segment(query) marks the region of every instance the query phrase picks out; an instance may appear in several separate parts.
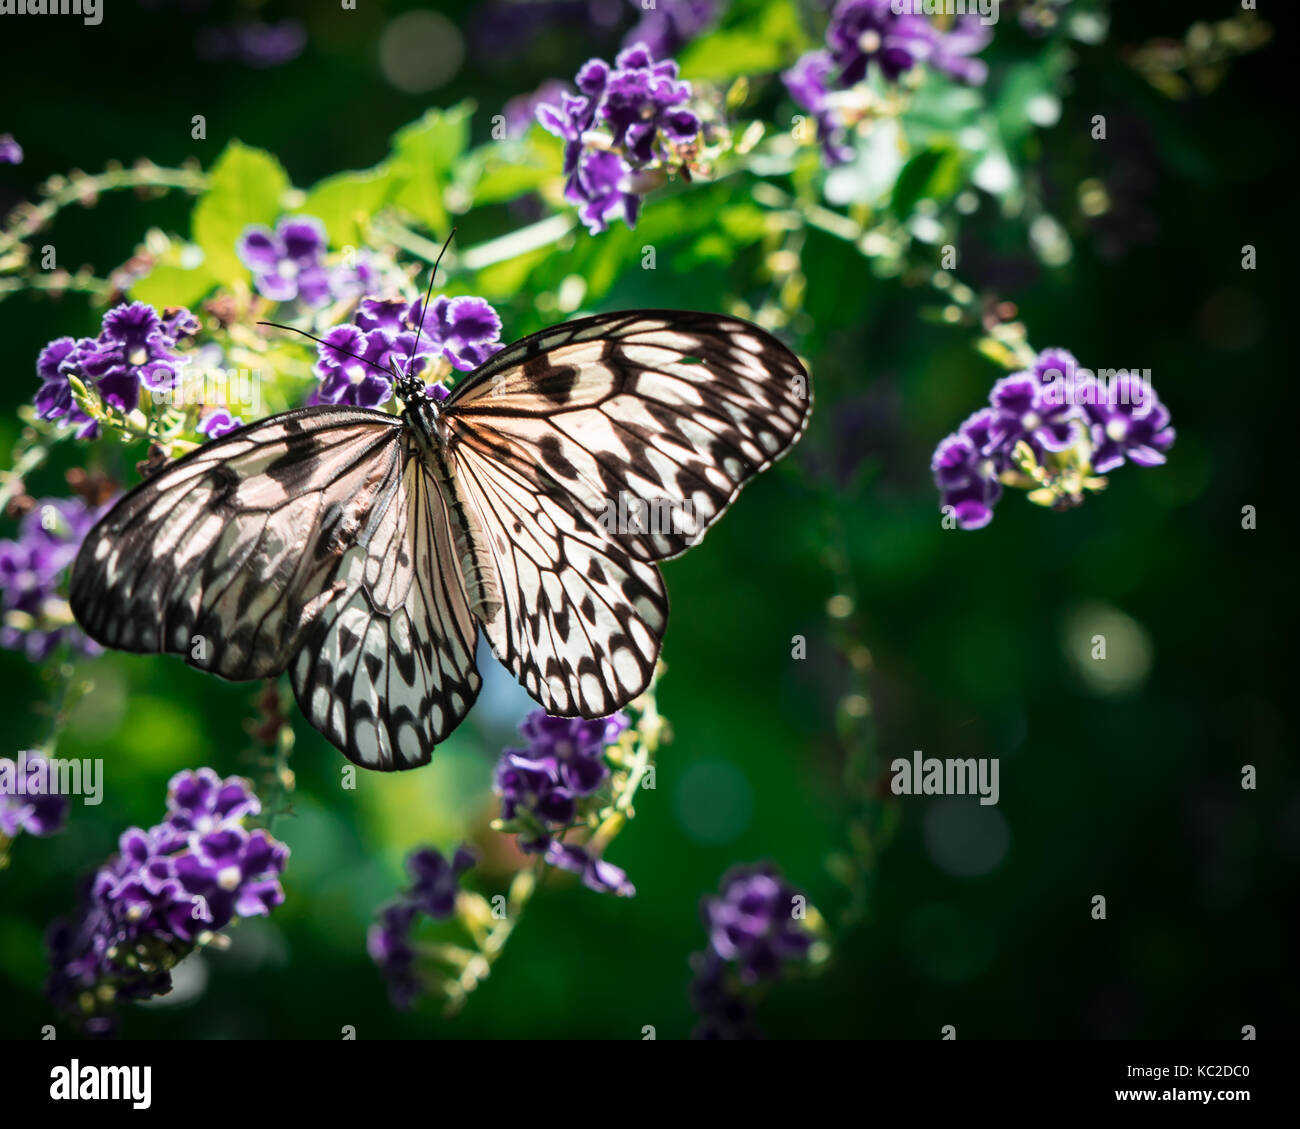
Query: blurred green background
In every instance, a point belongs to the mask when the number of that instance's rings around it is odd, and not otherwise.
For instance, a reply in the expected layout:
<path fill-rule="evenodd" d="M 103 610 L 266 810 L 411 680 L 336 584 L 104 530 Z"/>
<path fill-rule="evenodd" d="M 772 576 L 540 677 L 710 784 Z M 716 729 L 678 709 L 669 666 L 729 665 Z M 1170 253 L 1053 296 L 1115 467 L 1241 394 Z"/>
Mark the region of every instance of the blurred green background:
<path fill-rule="evenodd" d="M 790 459 L 752 485 L 699 549 L 664 567 L 673 606 L 659 703 L 676 732 L 634 822 L 609 853 L 638 886 L 635 900 L 600 897 L 556 877 L 536 899 L 492 975 L 458 1018 L 393 1012 L 363 946 L 371 915 L 398 887 L 404 853 L 418 843 L 491 842 L 490 766 L 528 702 L 500 669 L 489 672 L 481 703 L 426 770 L 338 787 L 343 759 L 295 713 L 296 816 L 275 828 L 293 849 L 282 909 L 237 929 L 229 953 L 205 955 L 206 989 L 126 1013 L 126 1037 L 335 1037 L 350 1023 L 361 1037 L 597 1037 L 686 1036 L 688 955 L 705 943 L 697 905 L 731 863 L 772 858 L 834 923 L 848 898 L 824 862 L 847 844 L 842 699 L 856 690 L 826 606 L 844 587 L 827 566 L 828 529 L 840 522 L 858 603 L 852 623 L 872 657 L 868 686 L 878 756 L 1001 757 L 1001 802 L 904 797 L 899 831 L 881 855 L 866 921 L 837 937 L 833 961 L 816 978 L 777 987 L 759 1013 L 771 1037 L 917 1037 L 1056 1037 L 1237 1038 L 1246 1023 L 1265 1037 L 1289 1025 L 1296 1007 L 1294 907 L 1300 848 L 1300 796 L 1293 762 L 1288 489 L 1279 461 L 1296 423 L 1273 396 L 1290 367 L 1280 331 L 1292 315 L 1295 197 L 1285 44 L 1233 64 L 1213 94 L 1171 102 L 1125 64 L 1126 50 L 1220 13 L 1221 4 L 1116 5 L 1107 43 L 1079 50 L 1059 124 L 1038 134 L 1036 163 L 1049 190 L 1068 200 L 1088 178 L 1118 178 L 1124 210 L 1073 229 L 1070 261 L 1046 270 L 1025 249 L 1025 231 L 986 207 L 965 224 L 962 277 L 1017 303 L 1035 347 L 1064 346 L 1088 366 L 1147 367 L 1179 433 L 1167 468 L 1121 468 L 1108 491 L 1065 515 L 1042 511 L 1012 492 L 984 532 L 942 530 L 928 464 L 933 445 L 980 404 L 1000 371 L 971 348 L 973 333 L 923 319 L 933 294 L 873 275 L 850 248 L 814 231 L 804 252 L 810 329 L 798 342 L 811 367 L 817 400 L 812 429 Z M 470 4 L 440 4 L 452 27 L 477 29 L 443 86 L 404 94 L 385 77 L 382 40 L 401 4 L 303 5 L 309 45 L 299 58 L 273 70 L 204 61 L 193 50 L 195 28 L 230 20 L 231 7 L 108 0 L 102 26 L 4 21 L 8 71 L 0 125 L 25 145 L 26 163 L 0 169 L 5 209 L 51 172 L 144 156 L 166 165 L 196 155 L 206 166 L 232 136 L 277 153 L 297 185 L 381 159 L 393 131 L 431 106 L 476 99 L 475 141 L 505 101 L 614 48 L 618 38 L 569 24 L 511 46 Z M 73 907 L 75 879 L 107 857 L 121 828 L 159 819 L 167 778 L 185 766 L 246 773 L 244 728 L 257 687 L 226 684 L 168 659 L 112 655 L 92 663 L 96 687 L 60 743 L 60 755 L 105 758 L 105 803 L 75 809 L 65 835 L 17 841 L 0 883 L 0 1035 L 33 1039 L 51 1016 L 42 999 L 44 923 Z M 0 451 L 18 435 L 13 409 L 32 398 L 36 353 L 55 335 L 90 333 L 99 316 L 76 294 L 57 301 L 23 295 L 0 302 L 7 379 L 0 390 Z M 190 201 L 177 194 L 144 206 L 124 196 L 63 214 L 52 237 L 64 265 L 121 263 L 150 224 L 184 232 Z M 622 277 L 601 306 L 714 307 L 734 268 L 677 255 Z M 0 651 L 0 705 L 6 754 L 44 739 L 47 688 L 21 655 Z M 498 847 L 472 881 L 486 894 L 504 890 L 510 856 Z M 503 308 L 509 338 L 545 323 L 523 295 Z M 68 448 L 28 488 L 62 495 Z M 1086 656 L 1095 632 L 1111 641 L 1105 680 Z M 1031 50 L 1022 38 L 988 51 L 996 86 L 1003 51 Z M 1108 143 L 1088 138 L 1094 113 L 1113 123 Z M 208 115 L 208 141 L 189 140 L 192 114 Z M 1258 791 L 1241 790 L 1242 765 L 1258 767 Z M 1257 246 L 1259 269 L 1241 271 L 1241 247 Z M 1107 896 L 1108 920 L 1090 919 L 1093 895 Z M 791 660 L 792 636 L 808 638 L 807 659 Z M 1242 506 L 1257 507 L 1258 529 L 1242 530 Z M 295 14 L 293 6 L 266 5 L 263 19 Z"/>

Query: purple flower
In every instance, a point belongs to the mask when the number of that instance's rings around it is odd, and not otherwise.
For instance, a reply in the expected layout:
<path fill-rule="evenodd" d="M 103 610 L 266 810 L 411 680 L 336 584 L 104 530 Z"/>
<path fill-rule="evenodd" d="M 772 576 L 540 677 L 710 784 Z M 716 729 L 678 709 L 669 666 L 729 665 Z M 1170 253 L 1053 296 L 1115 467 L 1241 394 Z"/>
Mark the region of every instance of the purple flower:
<path fill-rule="evenodd" d="M 565 827 L 573 820 L 576 810 L 574 793 L 563 785 L 558 765 L 545 761 L 533 761 L 513 750 L 505 750 L 496 772 L 496 789 L 502 800 L 502 818 L 508 821 L 519 821 L 522 825 L 518 844 L 523 851 L 534 852 L 544 850 L 552 841 L 550 832 Z"/>
<path fill-rule="evenodd" d="M 813 51 L 802 56 L 791 69 L 783 72 L 782 79 L 791 95 L 798 104 L 812 114 L 817 125 L 818 135 L 828 166 L 842 164 L 851 159 L 853 150 L 846 142 L 844 126 L 834 114 L 829 100 L 834 63 L 827 51 Z"/>
<path fill-rule="evenodd" d="M 990 427 L 990 441 L 982 453 L 990 454 L 996 451 L 1009 451 L 1021 440 L 1027 441 L 1037 454 L 1043 451 L 1062 451 L 1071 446 L 1078 433 L 1073 405 L 1054 395 L 1046 395 L 1044 387 L 1035 371 L 1027 371 L 1013 374 L 996 382 L 989 398 L 998 416 Z"/>
<path fill-rule="evenodd" d="M 692 1035 L 698 1039 L 752 1039 L 758 1037 L 752 997 L 755 986 L 777 980 L 787 964 L 805 961 L 815 937 L 803 919 L 804 896 L 782 878 L 776 866 L 766 862 L 732 868 L 723 876 L 720 894 L 701 899 L 701 915 L 709 937 L 708 948 L 690 957 L 693 974 L 689 992 L 692 1005 L 702 1019 Z"/>
<path fill-rule="evenodd" d="M 411 902 L 398 901 L 383 908 L 367 932 L 367 953 L 380 970 L 388 986 L 390 999 L 394 1007 L 400 1010 L 409 1010 L 420 993 L 422 985 L 415 966 L 416 953 L 410 935 L 418 911 Z"/>
<path fill-rule="evenodd" d="M 630 190 L 632 169 L 617 153 L 597 150 L 582 150 L 578 156 L 576 165 L 566 187 L 566 198 L 579 209 L 579 218 L 593 235 L 605 230 L 611 220 L 620 218 L 630 227 L 634 227 L 639 214 L 640 197 Z"/>
<path fill-rule="evenodd" d="M 175 351 L 179 343 L 194 336 L 200 328 L 197 318 L 186 308 L 170 308 L 162 315 L 151 305 L 137 302 L 118 305 L 104 315 L 99 337 L 76 340 L 63 336 L 47 345 L 37 360 L 37 374 L 42 383 L 34 398 L 37 411 L 42 418 L 62 420 L 78 426 L 78 438 L 97 436 L 98 426 L 76 406 L 68 376 L 75 375 L 84 383 L 96 389 L 103 401 L 126 413 L 138 407 L 141 389 L 163 393 L 174 388 L 181 369 L 190 363 L 190 357 Z"/>
<path fill-rule="evenodd" d="M 558 105 L 546 102 L 537 105 L 537 120 L 549 132 L 565 140 L 566 198 L 578 208 L 581 220 L 593 234 L 605 230 L 609 220 L 620 215 L 631 226 L 635 225 L 641 199 L 637 187 L 651 182 L 636 175 L 648 170 L 675 167 L 700 132 L 700 120 L 686 107 L 693 93 L 689 83 L 678 79 L 677 64 L 671 60 L 656 61 L 652 52 L 644 43 L 636 43 L 620 52 L 612 67 L 601 59 L 590 59 L 576 74 L 577 95 L 562 93 Z"/>
<path fill-rule="evenodd" d="M 461 875 L 477 861 L 474 852 L 462 843 L 449 860 L 433 847 L 418 848 L 409 854 L 405 863 L 413 883 L 397 900 L 381 909 L 367 935 L 367 952 L 384 977 L 393 1006 L 402 1010 L 409 1009 L 423 990 L 424 980 L 417 965 L 417 952 L 413 938 L 418 916 L 422 914 L 434 921 L 450 918 L 455 910 Z"/>
<path fill-rule="evenodd" d="M 17 759 L 0 758 L 0 836 L 12 840 L 22 831 L 40 838 L 61 832 L 66 824 L 70 803 L 69 798 L 58 791 L 58 781 L 51 762 L 39 751 L 28 750 L 17 753 Z"/>
<path fill-rule="evenodd" d="M 590 889 L 629 897 L 636 891 L 623 871 L 577 845 L 563 842 L 561 838 L 578 816 L 582 802 L 596 793 L 609 776 L 604 753 L 630 725 L 622 712 L 601 719 L 559 718 L 534 709 L 520 725 L 520 732 L 527 742 L 526 748 L 505 748 L 496 769 L 496 789 L 502 800 L 502 817 L 518 835 L 518 846 L 527 853 L 545 852 L 546 863 L 576 873 Z"/>
<path fill-rule="evenodd" d="M 520 726 L 520 732 L 528 740 L 528 749 L 517 752 L 535 763 L 545 763 L 555 768 L 559 780 L 573 795 L 588 795 L 595 791 L 609 774 L 603 760 L 605 747 L 614 743 L 629 724 L 627 717 L 620 712 L 606 718 L 591 720 L 550 716 L 542 710 L 533 710 Z"/>
<path fill-rule="evenodd" d="M 569 826 L 575 815 L 578 799 L 592 795 L 609 776 L 603 753 L 630 724 L 621 712 L 602 719 L 591 720 L 551 717 L 542 710 L 533 710 L 519 727 L 528 744 L 526 748 L 505 748 L 497 768 L 496 787 L 502 799 L 502 818 L 521 823 L 520 846 L 525 851 L 544 851 L 552 842 L 551 833 Z"/>
<path fill-rule="evenodd" d="M 261 829 L 249 831 L 243 824 L 261 808 L 245 781 L 236 778 L 220 779 L 211 769 L 178 773 L 169 784 L 166 819 L 151 829 L 130 828 L 120 836 L 118 853 L 101 866 L 84 890 L 77 917 L 54 923 L 46 937 L 53 968 L 45 989 L 53 1004 L 85 1021 L 93 1034 L 112 1026 L 109 1011 L 116 1001 L 151 997 L 171 990 L 170 969 L 210 933 L 221 930 L 238 918 L 262 916 L 284 901 L 279 879 L 288 860 L 288 848 Z"/>
<path fill-rule="evenodd" d="M 895 81 L 929 53 L 933 42 L 933 32 L 928 22 L 920 16 L 894 13 L 894 0 L 841 0 L 833 14 L 826 38 L 832 61 L 838 70 L 838 84 L 847 89 L 866 78 L 870 66 L 874 64 L 888 81 Z"/>
<path fill-rule="evenodd" d="M 243 779 L 235 777 L 221 779 L 215 771 L 207 767 L 196 770 L 181 770 L 169 780 L 166 802 L 165 828 L 188 834 L 203 834 L 224 829 L 260 814 L 261 803 Z"/>
<path fill-rule="evenodd" d="M 1107 388 L 1096 383 L 1080 396 L 1094 443 L 1092 467 L 1099 474 L 1106 474 L 1128 461 L 1141 466 L 1156 466 L 1166 463 L 1165 453 L 1173 444 L 1176 432 L 1170 425 L 1170 414 L 1151 388 L 1136 375 L 1121 373 Z"/>
<path fill-rule="evenodd" d="M 0 541 L 0 647 L 24 651 L 32 662 L 42 661 L 65 641 L 84 654 L 99 654 L 99 647 L 85 637 L 68 619 L 65 602 L 60 593 L 65 574 L 76 555 L 83 539 L 107 507 L 91 508 L 78 499 L 39 499 L 20 522 L 17 539 Z"/>
<path fill-rule="evenodd" d="M 995 417 L 991 410 L 985 408 L 968 419 L 958 432 L 945 438 L 937 447 L 931 462 L 932 473 L 941 495 L 941 507 L 952 506 L 959 527 L 963 529 L 979 529 L 992 520 L 994 506 L 1001 496 L 1002 488 L 997 476 L 1002 468 L 999 457 L 984 454 L 982 441 L 986 439 Z"/>
<path fill-rule="evenodd" d="M 949 32 L 942 32 L 931 27 L 931 48 L 924 58 L 927 64 L 957 80 L 972 85 L 983 85 L 987 78 L 988 67 L 985 61 L 971 57 L 987 47 L 993 37 L 992 28 L 983 23 L 978 15 L 972 13 L 957 17 Z"/>
<path fill-rule="evenodd" d="M 705 897 L 701 903 L 701 913 L 713 952 L 734 966 L 742 982 L 748 984 L 774 978 L 785 963 L 804 960 L 814 940 L 799 911 L 806 901 L 798 890 L 783 880 L 778 869 L 768 862 L 733 868 L 723 876 L 720 895 Z"/>
<path fill-rule="evenodd" d="M 331 277 L 323 262 L 327 244 L 323 223 L 311 216 L 289 216 L 280 219 L 273 230 L 260 225 L 247 227 L 237 243 L 237 252 L 242 262 L 253 273 L 256 289 L 264 296 L 278 302 L 288 302 L 299 299 L 308 306 L 326 305 L 331 299 Z"/>
<path fill-rule="evenodd" d="M 553 840 L 546 849 L 545 861 L 551 865 L 579 875 L 586 886 L 597 893 L 611 893 L 623 897 L 635 896 L 635 887 L 621 868 L 593 855 L 581 846 Z"/>
<path fill-rule="evenodd" d="M 208 412 L 198 424 L 197 429 L 200 433 L 212 439 L 228 434 L 243 426 L 243 420 L 234 416 L 225 408 L 218 407 Z"/>
<path fill-rule="evenodd" d="M 11 164 L 16 165 L 22 163 L 24 156 L 22 148 L 10 133 L 0 134 L 0 164 Z"/>
<path fill-rule="evenodd" d="M 407 857 L 407 867 L 412 877 L 410 898 L 414 906 L 435 920 L 449 917 L 454 910 L 461 874 L 476 863 L 476 855 L 467 847 L 461 844 L 449 862 L 435 848 L 427 847 L 414 851 Z"/>
<path fill-rule="evenodd" d="M 565 95 L 570 93 L 568 84 L 556 79 L 547 79 L 535 91 L 509 99 L 502 108 L 507 136 L 516 137 L 523 135 L 537 119 L 538 108 L 545 103 L 560 105 Z"/>
<path fill-rule="evenodd" d="M 431 362 L 443 362 L 460 371 L 471 371 L 503 347 L 500 341 L 501 320 L 490 304 L 480 297 L 433 298 L 424 314 L 422 299 L 411 302 L 365 298 L 358 304 L 353 323 L 334 327 L 322 337 L 315 371 L 320 383 L 312 402 L 352 404 L 359 407 L 378 408 L 392 398 L 395 376 L 405 374 L 408 360 L 414 352 L 412 367 L 417 373 Z"/>

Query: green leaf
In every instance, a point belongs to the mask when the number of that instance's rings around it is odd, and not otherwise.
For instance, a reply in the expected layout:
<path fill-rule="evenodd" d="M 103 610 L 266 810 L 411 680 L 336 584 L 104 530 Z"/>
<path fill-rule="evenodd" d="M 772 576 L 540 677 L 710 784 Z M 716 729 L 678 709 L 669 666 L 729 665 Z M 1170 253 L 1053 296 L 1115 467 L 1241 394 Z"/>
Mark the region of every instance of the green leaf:
<path fill-rule="evenodd" d="M 455 164 L 467 147 L 473 103 L 465 102 L 446 110 L 431 109 L 422 118 L 394 134 L 393 174 L 401 181 L 393 201 L 435 234 L 444 234 L 449 224 L 449 214 L 444 197 L 445 191 L 452 178 Z"/>
<path fill-rule="evenodd" d="M 193 307 L 216 287 L 217 280 L 205 263 L 196 268 L 189 269 L 176 265 L 164 264 L 154 267 L 146 277 L 136 282 L 131 288 L 131 298 L 150 304 L 160 309 L 170 306 L 182 306 Z"/>
<path fill-rule="evenodd" d="M 392 198 L 400 183 L 390 161 L 369 170 L 340 173 L 323 179 L 308 191 L 301 208 L 301 212 L 320 218 L 324 224 L 332 247 L 359 246 L 363 243 L 369 220 Z"/>
<path fill-rule="evenodd" d="M 963 160 L 959 152 L 947 147 L 933 147 L 922 152 L 906 163 L 895 185 L 891 201 L 891 210 L 896 217 L 904 220 L 910 217 L 918 201 L 928 199 L 943 202 L 950 198 L 960 187 Z"/>
<path fill-rule="evenodd" d="M 291 183 L 275 156 L 233 140 L 215 163 L 209 175 L 209 186 L 195 207 L 192 223 L 193 239 L 203 249 L 205 270 L 220 284 L 231 285 L 247 278 L 247 273 L 236 253 L 236 241 L 249 224 L 273 224 L 281 213 L 283 198 Z"/>
<path fill-rule="evenodd" d="M 776 71 L 792 64 L 808 43 L 796 5 L 790 0 L 773 0 L 747 12 L 742 11 L 739 20 L 700 38 L 683 51 L 680 57 L 681 76 L 686 79 L 724 81 L 740 76 Z"/>

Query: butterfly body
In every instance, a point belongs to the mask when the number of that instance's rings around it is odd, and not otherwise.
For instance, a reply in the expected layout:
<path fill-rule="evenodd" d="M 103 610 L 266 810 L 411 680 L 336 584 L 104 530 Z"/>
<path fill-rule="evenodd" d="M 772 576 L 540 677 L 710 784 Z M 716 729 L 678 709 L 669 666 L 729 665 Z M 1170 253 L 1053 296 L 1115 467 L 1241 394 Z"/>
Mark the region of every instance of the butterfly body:
<path fill-rule="evenodd" d="M 587 318 L 553 327 L 506 348 L 461 381 L 443 403 L 428 398 L 419 380 L 398 379 L 401 415 L 326 404 L 282 413 L 223 436 L 170 465 L 129 493 L 89 532 L 73 569 L 70 603 L 89 636 L 118 650 L 179 653 L 189 664 L 237 681 L 288 673 L 304 715 L 350 758 L 365 767 L 388 770 L 419 766 L 467 713 L 482 684 L 473 659 L 478 630 L 530 694 L 553 715 L 602 717 L 631 701 L 651 679 L 667 622 L 668 600 L 656 562 L 683 553 L 720 516 L 747 480 L 783 454 L 801 435 L 812 404 L 806 373 L 792 353 L 764 331 L 736 319 L 679 311 L 637 311 Z M 667 526 L 622 518 L 661 505 L 691 520 Z"/>

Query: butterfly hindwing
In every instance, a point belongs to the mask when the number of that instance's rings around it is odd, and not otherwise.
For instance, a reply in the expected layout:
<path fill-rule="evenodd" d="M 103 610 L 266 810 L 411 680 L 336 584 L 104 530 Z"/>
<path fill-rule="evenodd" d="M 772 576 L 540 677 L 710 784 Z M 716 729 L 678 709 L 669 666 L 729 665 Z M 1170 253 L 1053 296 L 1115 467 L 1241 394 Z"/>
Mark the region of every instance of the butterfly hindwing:
<path fill-rule="evenodd" d="M 406 442 L 399 487 L 392 501 L 343 557 L 333 584 L 340 592 L 313 621 L 290 675 L 303 714 L 352 760 L 366 768 L 385 770 L 412 768 L 428 762 L 435 746 L 462 721 L 482 686 L 474 658 L 477 631 L 450 546 L 447 510 L 424 462 Z"/>
<path fill-rule="evenodd" d="M 457 460 L 457 486 L 480 517 L 489 567 L 499 583 L 502 604 L 483 628 L 496 654 L 535 700 L 554 716 L 602 717 L 614 712 L 644 690 L 652 677 L 667 620 L 668 600 L 656 565 L 634 557 L 592 525 L 564 493 L 537 489 L 536 480 L 465 447 Z"/>

